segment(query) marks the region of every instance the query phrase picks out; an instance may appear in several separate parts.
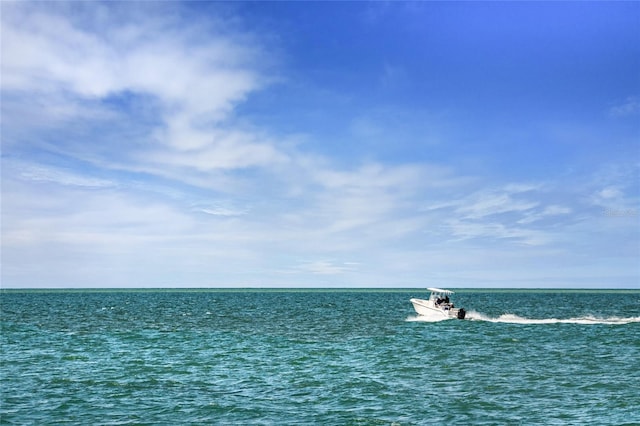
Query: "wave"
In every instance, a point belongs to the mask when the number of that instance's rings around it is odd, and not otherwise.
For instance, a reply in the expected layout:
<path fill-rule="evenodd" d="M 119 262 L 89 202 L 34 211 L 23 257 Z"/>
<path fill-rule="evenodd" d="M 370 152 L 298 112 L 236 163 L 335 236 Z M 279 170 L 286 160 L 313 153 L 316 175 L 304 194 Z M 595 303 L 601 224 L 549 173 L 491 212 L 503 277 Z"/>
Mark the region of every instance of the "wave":
<path fill-rule="evenodd" d="M 640 317 L 604 317 L 587 316 L 564 319 L 553 318 L 539 319 L 532 319 L 526 318 L 513 314 L 504 314 L 494 318 L 487 316 L 476 311 L 469 311 L 465 319 L 476 321 L 483 321 L 497 323 L 528 324 L 555 324 L 559 323 L 570 324 L 603 324 L 616 325 L 634 323 L 640 322 Z"/>

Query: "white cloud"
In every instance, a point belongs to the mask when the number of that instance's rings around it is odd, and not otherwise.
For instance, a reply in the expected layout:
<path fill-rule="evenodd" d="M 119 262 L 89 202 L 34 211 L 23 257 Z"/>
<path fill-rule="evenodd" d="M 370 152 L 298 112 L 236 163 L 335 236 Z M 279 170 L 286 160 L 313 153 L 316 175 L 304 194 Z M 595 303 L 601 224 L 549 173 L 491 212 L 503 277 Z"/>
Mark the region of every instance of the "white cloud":
<path fill-rule="evenodd" d="M 522 225 L 527 224 L 533 223 L 544 219 L 550 217 L 567 215 L 571 213 L 572 209 L 568 207 L 555 205 L 551 205 L 546 207 L 541 211 L 537 211 L 527 212 L 522 219 L 518 220 L 517 223 Z"/>
<path fill-rule="evenodd" d="M 440 218 L 443 224 L 444 231 L 432 233 L 451 241 L 474 241 L 478 244 L 488 243 L 509 246 L 535 246 L 548 245 L 556 241 L 558 229 L 562 229 L 563 224 L 576 220 L 566 218 L 573 211 L 571 207 L 551 203 L 549 200 L 560 196 L 548 185 L 540 183 L 529 183 L 525 184 L 511 183 L 496 188 L 480 190 L 456 199 L 435 203 L 424 210 L 427 215 Z"/>
<path fill-rule="evenodd" d="M 145 19 L 137 22 L 135 12 L 128 16 L 119 14 L 116 6 L 74 7 L 70 13 L 63 4 L 60 10 L 51 5 L 45 7 L 19 3 L 3 6 L 3 87 L 14 90 L 65 90 L 86 97 L 103 97 L 115 92 L 126 90 L 150 93 L 169 103 L 174 102 L 191 111 L 207 112 L 221 118 L 234 103 L 259 86 L 258 76 L 250 67 L 257 52 L 250 46 L 229 35 L 221 35 L 216 38 L 206 37 L 205 31 L 212 29 L 199 26 L 197 21 L 192 21 L 188 27 L 178 19 L 168 19 L 168 15 L 155 13 L 156 7 L 144 7 Z M 98 31 L 86 23 L 101 18 L 103 27 Z"/>
<path fill-rule="evenodd" d="M 517 243 L 528 245 L 541 245 L 547 243 L 549 239 L 546 234 L 537 230 L 495 222 L 472 222 L 454 219 L 447 222 L 453 236 L 456 240 L 479 239 L 483 241 L 512 240 Z"/>
<path fill-rule="evenodd" d="M 219 170 L 228 170 L 252 167 L 269 167 L 288 160 L 288 156 L 276 148 L 275 145 L 252 134 L 236 130 L 227 131 L 213 130 L 206 132 L 201 132 L 190 129 L 174 134 L 170 139 L 182 141 L 182 145 L 178 150 L 165 147 L 156 150 L 152 153 L 143 154 L 146 160 L 165 166 L 183 168 L 185 167 L 204 172 Z"/>
<path fill-rule="evenodd" d="M 233 203 L 225 202 L 227 203 L 218 203 L 207 206 L 194 206 L 193 209 L 195 211 L 204 213 L 209 215 L 218 216 L 228 217 L 241 216 L 245 215 L 249 213 L 249 209 L 235 206 Z"/>
<path fill-rule="evenodd" d="M 362 246 L 408 235 L 412 232 L 417 231 L 423 222 L 416 200 L 426 191 L 438 189 L 440 185 L 449 186 L 446 182 L 446 171 L 424 165 L 420 166 L 414 165 L 390 166 L 377 163 L 368 163 L 346 172 L 322 166 L 310 169 L 311 188 L 318 188 L 307 197 L 311 207 L 305 215 L 305 225 L 329 235 L 349 236 Z"/>
<path fill-rule="evenodd" d="M 82 242 L 82 238 L 72 241 L 65 238 L 70 235 L 77 237 L 87 234 L 89 240 L 100 235 L 106 240 L 122 237 L 125 242 L 129 236 L 135 239 L 142 237 L 154 239 L 158 236 L 169 236 L 173 232 L 182 231 L 189 225 L 186 216 L 167 202 L 162 203 L 134 191 L 122 191 L 120 187 L 111 186 L 97 187 L 90 183 L 69 181 L 29 180 L 20 180 L 4 176 L 3 200 L 9 208 L 3 208 L 3 220 L 7 230 L 16 229 L 29 229 L 42 236 L 42 240 L 53 240 L 65 243 L 74 242 Z"/>
<path fill-rule="evenodd" d="M 609 114 L 614 117 L 624 117 L 635 116 L 640 115 L 640 98 L 636 96 L 629 96 L 623 101 L 611 107 L 609 111 Z"/>
<path fill-rule="evenodd" d="M 110 158 L 114 167 L 153 170 L 151 162 L 163 167 L 190 168 L 206 171 L 268 166 L 286 157 L 273 142 L 256 133 L 230 128 L 222 124 L 233 117 L 234 107 L 251 93 L 264 87 L 270 79 L 263 71 L 266 55 L 246 39 L 229 32 L 205 26 L 195 18 L 185 27 L 184 22 L 155 12 L 155 8 L 140 6 L 148 14 L 138 23 L 135 16 L 123 16 L 117 5 L 89 7 L 79 5 L 69 13 L 69 5 L 37 7 L 32 3 L 3 5 L 3 47 L 2 80 L 4 95 L 20 94 L 38 102 L 51 120 L 64 117 L 65 122 L 86 118 L 87 110 L 103 111 L 110 97 L 131 94 L 149 97 L 156 107 L 154 125 L 148 129 L 145 143 L 133 145 L 120 144 L 122 150 L 118 159 Z M 83 151 L 77 142 L 66 141 L 66 154 L 82 157 Z M 24 108 L 19 104 L 9 102 L 6 113 L 13 117 L 11 109 Z M 102 31 L 98 32 L 85 22 L 100 21 Z M 118 128 L 118 120 L 132 118 L 112 116 L 115 125 L 111 131 Z M 110 132 L 109 126 L 102 126 L 101 132 Z M 37 116 L 31 116 L 33 124 L 37 125 Z M 122 136 L 112 132 L 111 139 Z"/>
<path fill-rule="evenodd" d="M 38 165 L 17 161 L 6 160 L 2 166 L 7 169 L 7 171 L 14 174 L 23 180 L 38 182 L 48 182 L 63 185 L 96 188 L 103 188 L 112 187 L 116 185 L 113 181 L 79 174 L 71 170 L 48 166 Z"/>
<path fill-rule="evenodd" d="M 307 272 L 320 275 L 336 275 L 354 271 L 358 267 L 358 262 L 339 262 L 323 260 L 315 261 L 305 262 L 294 269 L 296 269 L 302 272 Z"/>
<path fill-rule="evenodd" d="M 457 209 L 457 213 L 462 215 L 468 219 L 480 219 L 489 216 L 508 213 L 521 213 L 533 209 L 538 206 L 538 202 L 522 199 L 514 198 L 515 195 L 522 191 L 522 187 L 505 187 L 504 189 L 491 191 L 482 191 L 467 199 L 467 201 Z M 528 185 L 526 190 L 529 191 Z"/>
<path fill-rule="evenodd" d="M 621 197 L 623 194 L 618 188 L 614 187 L 607 187 L 600 191 L 596 194 L 597 197 L 604 200 L 608 200 Z"/>

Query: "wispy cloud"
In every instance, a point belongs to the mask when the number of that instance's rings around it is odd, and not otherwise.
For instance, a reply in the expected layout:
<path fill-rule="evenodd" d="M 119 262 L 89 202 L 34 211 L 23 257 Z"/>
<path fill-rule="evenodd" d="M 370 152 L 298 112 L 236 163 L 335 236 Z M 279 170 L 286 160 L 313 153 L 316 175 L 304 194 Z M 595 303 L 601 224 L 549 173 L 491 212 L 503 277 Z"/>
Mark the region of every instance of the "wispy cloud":
<path fill-rule="evenodd" d="M 320 275 L 336 275 L 354 271 L 359 264 L 355 262 L 339 262 L 324 260 L 304 262 L 297 267 L 296 269 L 301 272 L 307 272 Z"/>
<path fill-rule="evenodd" d="M 636 116 L 640 115 L 640 97 L 636 96 L 629 96 L 623 101 L 613 106 L 609 110 L 609 114 L 614 117 L 623 117 Z"/>
<path fill-rule="evenodd" d="M 92 188 L 103 188 L 112 187 L 116 185 L 112 180 L 90 177 L 83 174 L 79 174 L 69 169 L 63 169 L 51 166 L 38 165 L 16 161 L 6 161 L 3 167 L 8 168 L 7 172 L 12 173 L 21 179 L 26 181 L 55 183 L 60 185 L 73 186 Z"/>
<path fill-rule="evenodd" d="M 237 206 L 233 203 L 225 202 L 227 203 L 222 202 L 224 203 L 220 203 L 202 206 L 202 205 L 193 207 L 193 211 L 200 212 L 210 215 L 217 216 L 230 217 L 241 216 L 245 215 L 249 213 L 249 208 L 242 208 Z"/>
<path fill-rule="evenodd" d="M 482 241 L 511 240 L 518 243 L 529 245 L 541 245 L 547 243 L 548 239 L 544 233 L 537 230 L 524 228 L 519 226 L 512 226 L 497 222 L 472 222 L 456 220 L 451 220 L 448 222 L 452 235 L 456 238 L 461 240 L 472 239 L 481 239 Z"/>
<path fill-rule="evenodd" d="M 529 211 L 536 207 L 538 203 L 516 198 L 506 192 L 485 193 L 474 196 L 470 203 L 460 206 L 456 211 L 468 219 L 478 219 L 499 214 L 518 213 Z"/>
<path fill-rule="evenodd" d="M 471 193 L 461 198 L 437 204 L 425 210 L 442 218 L 451 237 L 455 241 L 474 240 L 481 244 L 489 242 L 497 244 L 530 245 L 537 246 L 546 245 L 554 241 L 557 233 L 548 221 L 553 219 L 556 225 L 565 222 L 572 211 L 572 207 L 554 204 L 548 201 L 553 191 L 544 184 L 523 184 L 511 183 L 498 188 L 486 189 Z"/>
<path fill-rule="evenodd" d="M 572 209 L 566 206 L 550 205 L 539 211 L 528 212 L 522 219 L 518 220 L 518 224 L 527 224 L 539 221 L 549 217 L 567 215 L 572 213 Z"/>

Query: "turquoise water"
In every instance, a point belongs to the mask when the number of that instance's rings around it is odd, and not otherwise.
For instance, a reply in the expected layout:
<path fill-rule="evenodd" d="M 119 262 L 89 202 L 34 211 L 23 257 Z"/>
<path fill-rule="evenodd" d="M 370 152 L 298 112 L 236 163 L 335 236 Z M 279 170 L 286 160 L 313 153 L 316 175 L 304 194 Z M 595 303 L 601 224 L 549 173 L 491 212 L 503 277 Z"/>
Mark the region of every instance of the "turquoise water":
<path fill-rule="evenodd" d="M 469 320 L 430 321 L 416 317 L 408 298 L 426 296 L 420 290 L 362 291 L 59 291 L 43 292 L 1 291 L 1 391 L 0 424 L 155 424 L 334 424 L 338 425 L 505 424 L 593 424 L 628 425 L 640 423 L 640 291 L 459 291 L 451 299 L 469 312 Z"/>

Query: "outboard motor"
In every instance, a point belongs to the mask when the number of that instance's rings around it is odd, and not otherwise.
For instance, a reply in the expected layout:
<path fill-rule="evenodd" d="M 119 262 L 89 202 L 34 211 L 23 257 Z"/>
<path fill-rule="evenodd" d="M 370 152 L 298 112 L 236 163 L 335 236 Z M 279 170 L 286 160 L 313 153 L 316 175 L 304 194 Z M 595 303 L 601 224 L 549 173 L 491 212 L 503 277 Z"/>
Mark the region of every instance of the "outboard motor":
<path fill-rule="evenodd" d="M 458 319 L 464 319 L 466 315 L 466 311 L 462 308 L 461 307 L 458 311 L 457 316 Z"/>

